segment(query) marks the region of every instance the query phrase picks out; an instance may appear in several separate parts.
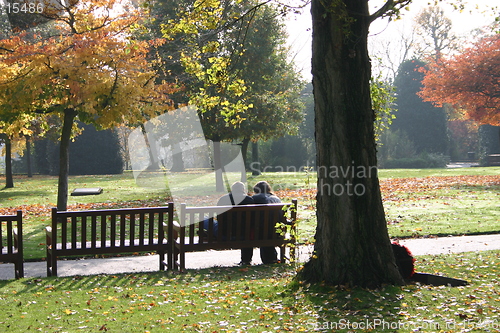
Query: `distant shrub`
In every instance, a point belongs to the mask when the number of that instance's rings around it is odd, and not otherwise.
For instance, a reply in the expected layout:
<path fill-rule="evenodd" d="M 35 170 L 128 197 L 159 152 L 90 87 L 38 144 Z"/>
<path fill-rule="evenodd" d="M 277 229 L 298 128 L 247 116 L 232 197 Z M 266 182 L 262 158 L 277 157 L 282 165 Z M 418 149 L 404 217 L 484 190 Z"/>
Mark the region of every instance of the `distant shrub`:
<path fill-rule="evenodd" d="M 391 169 L 400 168 L 414 168 L 418 169 L 429 168 L 445 168 L 449 160 L 447 156 L 441 154 L 431 153 L 424 153 L 420 155 L 415 157 L 393 159 L 389 159 L 384 163 L 383 168 Z"/>

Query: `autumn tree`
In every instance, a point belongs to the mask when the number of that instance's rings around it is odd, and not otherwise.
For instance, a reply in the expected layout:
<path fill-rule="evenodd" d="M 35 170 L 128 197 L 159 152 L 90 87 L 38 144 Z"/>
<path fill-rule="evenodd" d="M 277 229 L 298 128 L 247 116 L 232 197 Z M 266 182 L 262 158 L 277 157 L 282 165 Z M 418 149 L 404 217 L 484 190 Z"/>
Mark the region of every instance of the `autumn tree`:
<path fill-rule="evenodd" d="M 0 115 L 0 142 L 4 144 L 5 162 L 5 178 L 6 176 L 5 188 L 14 188 L 14 182 L 12 162 L 12 157 L 13 153 L 17 153 L 22 154 L 23 150 L 30 142 L 25 138 L 33 135 L 33 130 L 31 123 L 33 120 L 33 116 L 27 115 L 23 115 L 19 117 L 11 115 Z"/>
<path fill-rule="evenodd" d="M 42 15 L 54 21 L 59 33 L 48 38 L 23 31 L 7 39 L 0 41 L 0 63 L 2 67 L 0 73 L 0 114 L 55 114 L 63 121 L 60 133 L 60 160 L 57 206 L 58 210 L 65 210 L 67 205 L 69 160 L 69 145 L 77 120 L 94 125 L 98 128 L 109 128 L 127 121 L 136 122 L 143 119 L 143 114 L 154 112 L 165 101 L 170 85 L 156 85 L 154 79 L 156 74 L 146 59 L 149 43 L 132 40 L 130 31 L 140 20 L 141 12 L 118 2 L 114 0 L 90 0 L 46 3 Z"/>
<path fill-rule="evenodd" d="M 471 119 L 481 124 L 500 126 L 500 85 L 499 81 L 500 73 L 500 33 L 489 36 L 483 37 L 458 55 L 440 59 L 428 65 L 423 80 L 423 87 L 420 93 L 424 100 L 432 102 L 437 106 L 448 103 L 461 113 L 464 119 Z"/>

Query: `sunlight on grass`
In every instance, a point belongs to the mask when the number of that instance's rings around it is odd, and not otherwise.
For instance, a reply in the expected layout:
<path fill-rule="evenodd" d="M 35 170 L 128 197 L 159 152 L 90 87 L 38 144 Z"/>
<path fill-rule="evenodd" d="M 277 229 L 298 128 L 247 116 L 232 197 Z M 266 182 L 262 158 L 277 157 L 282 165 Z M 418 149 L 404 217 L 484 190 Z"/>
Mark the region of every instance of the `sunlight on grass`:
<path fill-rule="evenodd" d="M 461 287 L 431 286 L 417 283 L 403 286 L 386 286 L 373 290 L 343 286 L 331 287 L 298 283 L 294 280 L 295 268 L 289 265 L 255 266 L 248 268 L 217 268 L 189 271 L 185 274 L 150 273 L 68 277 L 60 278 L 35 278 L 5 281 L 0 281 L 0 305 L 3 310 L 0 320 L 2 332 L 48 331 L 85 332 L 107 331 L 118 332 L 286 332 L 336 331 L 385 332 L 457 332 L 461 331 L 474 332 L 497 331 L 499 327 L 500 291 L 498 278 L 500 271 L 500 251 L 490 251 L 479 253 L 465 253 L 453 255 L 417 256 L 416 271 L 468 280 L 470 285 Z"/>
<path fill-rule="evenodd" d="M 500 167 L 484 168 L 430 169 L 410 169 L 380 170 L 382 192 L 388 224 L 390 237 L 417 237 L 431 235 L 453 235 L 491 233 L 500 232 Z M 19 209 L 24 211 L 25 260 L 39 260 L 45 257 L 45 242 L 44 227 L 50 224 L 49 208 L 55 205 L 57 188 L 57 177 L 43 176 L 36 176 L 30 179 L 24 176 L 16 176 L 14 188 L 0 190 L 0 208 L 4 213 Z M 169 189 L 142 188 L 137 185 L 131 172 L 126 172 L 122 175 L 70 176 L 70 190 L 82 187 L 102 187 L 104 191 L 101 195 L 69 197 L 70 209 L 76 210 L 127 207 L 160 206 L 165 205 L 170 199 Z M 271 184 L 276 193 L 285 202 L 294 198 L 298 199 L 298 233 L 300 243 L 313 242 L 316 228 L 315 195 L 316 197 L 316 173 L 306 172 L 287 173 L 266 173 L 259 176 L 247 175 L 249 192 L 257 181 L 266 180 Z M 203 178 L 197 176 L 199 169 L 188 172 L 172 174 L 168 177 L 172 183 L 189 183 L 203 187 Z M 192 195 L 201 194 L 194 190 L 186 189 L 186 193 Z M 238 175 L 230 175 L 231 180 Z"/>

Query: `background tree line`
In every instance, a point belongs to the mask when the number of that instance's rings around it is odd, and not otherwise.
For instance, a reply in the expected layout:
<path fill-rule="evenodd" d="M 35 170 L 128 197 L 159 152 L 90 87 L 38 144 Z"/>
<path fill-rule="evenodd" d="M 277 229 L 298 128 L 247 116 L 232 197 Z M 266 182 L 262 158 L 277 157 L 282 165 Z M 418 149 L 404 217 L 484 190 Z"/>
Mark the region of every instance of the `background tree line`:
<path fill-rule="evenodd" d="M 454 32 L 451 20 L 445 16 L 444 11 L 438 6 L 425 7 L 417 16 L 410 33 L 400 34 L 399 50 L 389 42 L 381 44 L 391 49 L 393 53 L 389 54 L 383 50 L 378 50 L 379 56 L 384 59 L 383 66 L 389 74 L 386 79 L 394 85 L 396 99 L 395 106 L 395 118 L 389 129 L 381 137 L 379 152 L 379 162 L 382 167 L 443 167 L 450 161 L 467 161 L 484 163 L 486 155 L 500 152 L 498 121 L 491 121 L 486 117 L 470 117 L 461 105 L 471 102 L 479 106 L 482 102 L 464 94 L 462 100 L 446 98 L 453 95 L 453 91 L 443 89 L 444 94 L 433 99 L 424 97 L 421 92 L 425 88 L 429 68 L 437 69 L 436 63 L 442 63 L 444 59 L 452 59 L 468 52 L 472 35 L 473 43 L 479 45 L 489 38 L 494 38 L 498 24 L 494 22 L 480 30 L 473 31 L 467 36 L 458 36 Z M 489 70 L 481 72 L 475 71 L 476 81 L 480 81 L 487 85 L 486 80 L 489 75 L 496 76 L 498 55 L 490 51 L 487 55 L 475 63 L 485 63 Z M 435 84 L 436 89 L 444 88 L 453 77 L 448 74 Z M 490 111 L 498 113 L 498 102 Z M 457 84 L 467 86 L 465 81 Z"/>

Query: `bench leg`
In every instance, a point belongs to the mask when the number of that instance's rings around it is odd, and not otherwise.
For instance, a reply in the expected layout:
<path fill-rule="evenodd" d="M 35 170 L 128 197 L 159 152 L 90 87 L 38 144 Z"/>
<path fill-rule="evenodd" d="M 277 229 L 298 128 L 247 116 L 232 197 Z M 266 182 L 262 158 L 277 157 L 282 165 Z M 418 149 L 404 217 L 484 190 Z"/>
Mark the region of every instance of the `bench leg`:
<path fill-rule="evenodd" d="M 15 277 L 16 279 L 23 278 L 24 276 L 24 263 L 22 258 L 16 262 L 15 265 Z"/>
<path fill-rule="evenodd" d="M 160 271 L 164 271 L 165 269 L 165 251 L 162 250 L 157 252 L 159 256 L 159 269 Z"/>
<path fill-rule="evenodd" d="M 180 270 L 183 271 L 185 270 L 185 252 L 181 250 L 179 254 L 180 266 Z"/>
<path fill-rule="evenodd" d="M 53 276 L 57 276 L 57 259 L 55 255 L 53 255 L 52 251 L 49 249 L 47 249 L 47 259 L 46 257 L 47 263 L 47 275 L 48 277 Z"/>

